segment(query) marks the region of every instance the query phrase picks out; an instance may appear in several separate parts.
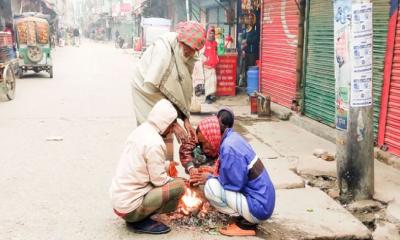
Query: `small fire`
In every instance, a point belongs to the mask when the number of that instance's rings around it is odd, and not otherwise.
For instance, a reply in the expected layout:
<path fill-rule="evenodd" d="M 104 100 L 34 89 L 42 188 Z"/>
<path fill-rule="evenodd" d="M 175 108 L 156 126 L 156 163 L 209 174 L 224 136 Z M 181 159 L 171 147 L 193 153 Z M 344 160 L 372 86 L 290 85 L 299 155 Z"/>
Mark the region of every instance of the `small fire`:
<path fill-rule="evenodd" d="M 200 197 L 197 196 L 196 192 L 191 190 L 190 188 L 186 188 L 185 193 L 182 197 L 181 199 L 182 207 L 182 211 L 185 215 L 189 215 L 192 212 L 198 212 L 203 202 Z"/>

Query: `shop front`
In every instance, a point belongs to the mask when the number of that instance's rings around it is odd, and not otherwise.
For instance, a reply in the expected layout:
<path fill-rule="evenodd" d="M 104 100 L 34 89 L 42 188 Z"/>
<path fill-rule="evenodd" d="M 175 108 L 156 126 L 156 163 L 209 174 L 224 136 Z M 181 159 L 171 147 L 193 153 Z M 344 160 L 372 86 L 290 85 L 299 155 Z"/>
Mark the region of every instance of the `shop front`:
<path fill-rule="evenodd" d="M 217 96 L 235 95 L 238 86 L 241 91 L 245 91 L 251 95 L 254 91 L 259 92 L 259 72 L 260 46 L 260 21 L 261 5 L 262 1 L 258 0 L 240 0 L 232 1 L 226 0 L 212 6 L 217 1 L 202 1 L 201 6 L 208 5 L 205 19 L 208 26 L 217 26 L 217 34 L 221 37 L 217 37 L 218 47 L 219 63 L 216 68 L 217 74 Z M 252 72 L 251 77 L 247 74 L 250 68 Z"/>
<path fill-rule="evenodd" d="M 130 3 L 116 3 L 112 5 L 112 11 L 111 18 L 107 18 L 104 22 L 108 33 L 108 39 L 114 39 L 116 42 L 116 32 L 118 31 L 120 39 L 125 43 L 128 48 L 133 47 L 134 43 L 133 41 L 135 25 L 134 19 L 131 13 L 135 10 L 133 5 Z"/>
<path fill-rule="evenodd" d="M 217 43 L 217 50 L 219 62 L 216 67 L 217 86 L 216 95 L 219 96 L 232 96 L 236 94 L 236 85 L 238 61 L 238 57 L 237 50 L 235 46 L 236 38 L 236 32 L 237 28 L 235 24 L 235 15 L 236 1 L 224 1 L 218 2 L 216 1 L 207 0 L 203 1 L 198 1 L 198 5 L 200 9 L 200 19 L 207 29 L 211 27 L 215 28 L 215 39 Z"/>

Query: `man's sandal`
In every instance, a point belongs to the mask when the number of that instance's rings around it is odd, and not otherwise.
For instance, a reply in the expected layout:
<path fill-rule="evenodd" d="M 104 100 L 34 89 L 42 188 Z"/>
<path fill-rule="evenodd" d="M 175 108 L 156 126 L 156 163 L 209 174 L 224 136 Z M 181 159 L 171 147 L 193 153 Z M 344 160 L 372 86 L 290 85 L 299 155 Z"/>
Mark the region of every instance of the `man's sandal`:
<path fill-rule="evenodd" d="M 230 236 L 255 236 L 257 231 L 249 229 L 250 230 L 248 230 L 240 228 L 236 223 L 231 223 L 233 224 L 229 224 L 226 228 L 222 228 L 218 231 L 223 235 Z"/>

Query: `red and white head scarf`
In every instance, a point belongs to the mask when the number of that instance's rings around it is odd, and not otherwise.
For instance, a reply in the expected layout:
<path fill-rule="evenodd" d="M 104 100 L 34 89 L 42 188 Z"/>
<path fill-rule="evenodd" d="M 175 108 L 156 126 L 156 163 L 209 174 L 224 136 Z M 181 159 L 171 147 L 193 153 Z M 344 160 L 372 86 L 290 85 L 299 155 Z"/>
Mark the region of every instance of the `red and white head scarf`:
<path fill-rule="evenodd" d="M 195 21 L 188 21 L 186 22 L 182 22 L 178 23 L 176 27 L 177 37 L 178 41 L 185 43 L 187 45 L 193 49 L 197 51 L 198 51 L 204 47 L 206 39 L 206 33 L 204 27 L 199 23 Z"/>
<path fill-rule="evenodd" d="M 218 156 L 222 137 L 221 134 L 220 126 L 218 118 L 216 116 L 212 116 L 204 119 L 200 122 L 198 126 L 201 132 L 205 138 L 210 144 L 213 152 L 213 156 Z"/>

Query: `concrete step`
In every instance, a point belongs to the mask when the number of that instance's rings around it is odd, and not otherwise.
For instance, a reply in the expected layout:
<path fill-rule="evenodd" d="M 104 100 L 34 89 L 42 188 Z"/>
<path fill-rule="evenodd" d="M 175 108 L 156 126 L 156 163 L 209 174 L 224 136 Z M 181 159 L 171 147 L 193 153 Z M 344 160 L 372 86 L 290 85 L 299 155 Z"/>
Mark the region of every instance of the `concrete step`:
<path fill-rule="evenodd" d="M 298 189 L 287 189 L 277 190 L 276 195 L 276 205 L 274 213 L 271 219 L 260 225 L 261 232 L 267 236 L 267 239 L 291 239 L 295 240 L 302 239 L 371 239 L 371 232 L 357 219 L 339 204 L 333 200 L 323 192 L 316 188 L 300 188 Z"/>

